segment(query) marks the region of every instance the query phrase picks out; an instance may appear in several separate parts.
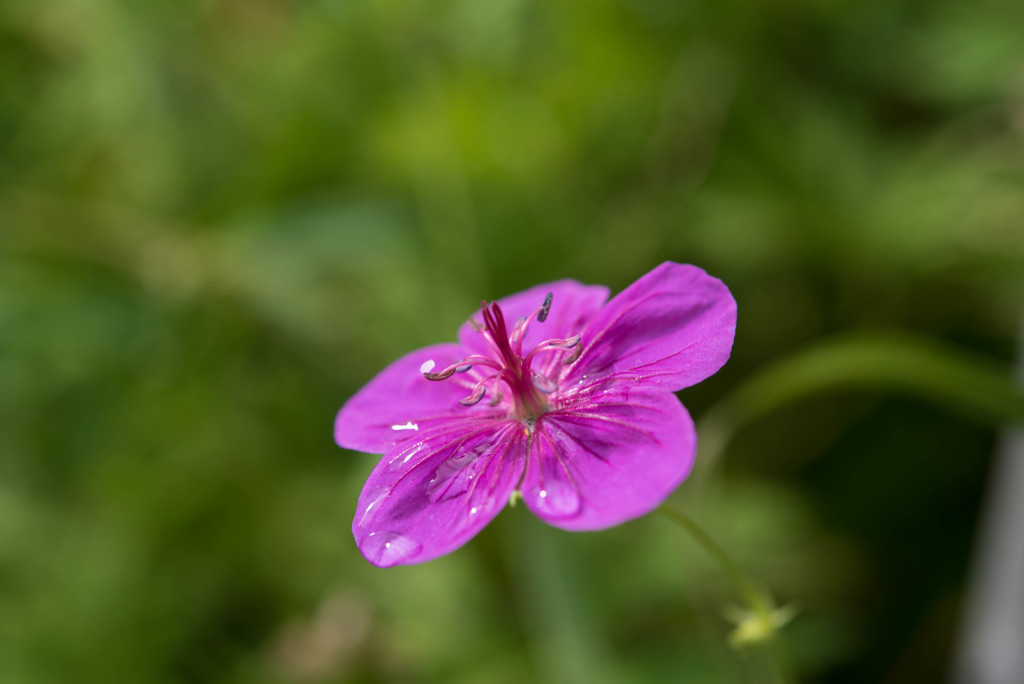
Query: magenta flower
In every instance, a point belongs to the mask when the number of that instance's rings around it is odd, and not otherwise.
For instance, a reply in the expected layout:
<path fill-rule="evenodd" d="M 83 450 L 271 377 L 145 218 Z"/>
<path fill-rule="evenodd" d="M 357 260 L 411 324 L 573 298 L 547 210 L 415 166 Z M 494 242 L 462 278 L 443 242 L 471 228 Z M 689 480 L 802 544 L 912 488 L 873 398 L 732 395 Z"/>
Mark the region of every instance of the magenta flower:
<path fill-rule="evenodd" d="M 335 439 L 341 447 L 384 455 L 367 479 L 357 506 L 352 532 L 362 553 L 374 566 L 421 563 L 451 552 L 476 535 L 518 491 L 528 509 L 550 524 L 568 530 L 598 530 L 644 515 L 659 505 L 688 475 L 695 456 L 696 436 L 692 420 L 674 393 L 715 373 L 731 355 L 737 307 L 726 285 L 697 267 L 665 262 L 608 301 L 608 288 L 565 280 L 536 287 L 481 307 L 481 319 L 470 319 L 459 331 L 459 344 L 439 344 L 410 353 L 388 366 L 343 406 L 335 422 Z"/>

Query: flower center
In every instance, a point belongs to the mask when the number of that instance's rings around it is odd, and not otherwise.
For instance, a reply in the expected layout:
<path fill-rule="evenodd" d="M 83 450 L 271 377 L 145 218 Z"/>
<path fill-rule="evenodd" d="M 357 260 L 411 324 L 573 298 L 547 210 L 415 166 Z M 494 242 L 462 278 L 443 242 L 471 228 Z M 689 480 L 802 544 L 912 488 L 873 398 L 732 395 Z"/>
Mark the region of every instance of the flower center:
<path fill-rule="evenodd" d="M 532 363 L 537 353 L 549 351 L 565 351 L 576 348 L 562 363 L 570 364 L 579 356 L 579 335 L 564 339 L 551 339 L 541 342 L 525 355 L 521 348 L 529 325 L 534 319 L 541 324 L 545 321 L 550 310 L 553 296 L 549 291 L 541 307 L 525 318 L 520 318 L 509 332 L 503 312 L 496 302 L 480 302 L 483 324 L 471 319 L 470 323 L 485 340 L 491 355 L 473 354 L 437 372 L 433 372 L 434 363 L 430 360 L 420 368 L 427 380 L 438 381 L 448 379 L 456 373 L 465 373 L 476 367 L 490 369 L 494 372 L 478 380 L 472 387 L 470 394 L 458 402 L 467 407 L 478 403 L 490 392 L 492 406 L 496 406 L 503 399 L 503 390 L 509 392 L 515 418 L 525 421 L 535 420 L 548 409 L 550 395 L 557 390 L 557 384 L 550 378 L 532 369 Z"/>

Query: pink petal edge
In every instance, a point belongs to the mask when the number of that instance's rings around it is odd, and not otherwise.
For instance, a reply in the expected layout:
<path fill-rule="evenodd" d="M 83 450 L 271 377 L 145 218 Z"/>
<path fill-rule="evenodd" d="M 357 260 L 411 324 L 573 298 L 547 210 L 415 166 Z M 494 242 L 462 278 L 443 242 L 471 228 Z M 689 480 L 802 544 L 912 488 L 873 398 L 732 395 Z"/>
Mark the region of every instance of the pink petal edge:
<path fill-rule="evenodd" d="M 337 415 L 334 430 L 335 440 L 340 447 L 371 453 L 382 453 L 427 429 L 440 418 L 469 411 L 457 402 L 468 394 L 472 385 L 471 379 L 457 376 L 438 382 L 426 380 L 420 369 L 426 361 L 433 361 L 441 369 L 464 358 L 468 352 L 458 344 L 440 344 L 417 350 L 406 355 L 389 365 L 346 402 Z"/>
<path fill-rule="evenodd" d="M 567 384 L 580 380 L 616 377 L 677 391 L 701 381 L 719 370 L 729 358 L 734 338 L 736 322 L 736 302 L 723 282 L 695 266 L 665 262 L 640 278 L 614 297 L 591 319 L 582 333 L 583 351 L 564 378 Z"/>

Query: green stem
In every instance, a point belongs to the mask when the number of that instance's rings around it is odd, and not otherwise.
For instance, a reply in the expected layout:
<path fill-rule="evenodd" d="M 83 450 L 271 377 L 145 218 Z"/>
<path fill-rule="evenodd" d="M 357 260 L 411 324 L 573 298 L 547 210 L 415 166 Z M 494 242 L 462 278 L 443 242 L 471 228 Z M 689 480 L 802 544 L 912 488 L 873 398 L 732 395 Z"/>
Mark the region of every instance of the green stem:
<path fill-rule="evenodd" d="M 659 510 L 678 524 L 721 566 L 743 598 L 752 616 L 740 623 L 730 639 L 735 647 L 757 643 L 765 647 L 763 653 L 769 681 L 775 684 L 784 684 L 792 679 L 778 644 L 773 644 L 775 634 L 792 616 L 792 607 L 776 609 L 770 595 L 758 589 L 721 545 L 688 515 L 666 505 L 662 505 Z"/>
<path fill-rule="evenodd" d="M 755 645 L 763 646 L 762 656 L 764 657 L 769 681 L 778 684 L 793 681 L 793 675 L 786 665 L 781 646 L 774 638 L 780 628 L 792 619 L 796 611 L 793 605 L 776 608 L 770 594 L 759 589 L 719 543 L 689 516 L 663 504 L 659 509 L 687 531 L 696 543 L 720 564 L 750 611 L 750 615 L 742 619 L 728 640 L 737 648 Z"/>
<path fill-rule="evenodd" d="M 727 552 L 701 527 L 691 518 L 685 514 L 666 505 L 662 505 L 659 510 L 685 529 L 698 544 L 719 564 L 729 577 L 751 610 L 762 617 L 770 617 L 772 610 L 771 600 L 766 597 L 745 574 Z"/>

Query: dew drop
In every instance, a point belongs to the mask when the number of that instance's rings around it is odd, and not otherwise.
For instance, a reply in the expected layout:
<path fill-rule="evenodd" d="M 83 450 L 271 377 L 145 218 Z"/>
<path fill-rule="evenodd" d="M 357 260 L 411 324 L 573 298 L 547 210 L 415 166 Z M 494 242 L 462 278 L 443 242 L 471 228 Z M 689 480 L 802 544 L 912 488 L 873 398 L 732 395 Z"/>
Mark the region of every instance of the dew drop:
<path fill-rule="evenodd" d="M 423 547 L 420 543 L 396 532 L 373 532 L 364 538 L 361 545 L 361 549 L 369 561 L 380 567 L 389 567 L 400 563 L 418 554 Z"/>
<path fill-rule="evenodd" d="M 369 502 L 364 509 L 359 521 L 359 526 L 365 526 L 370 518 L 379 510 L 380 506 L 391 490 L 387 486 L 377 488 L 367 497 Z"/>
<path fill-rule="evenodd" d="M 564 518 L 576 515 L 581 507 L 581 498 L 576 488 L 567 482 L 559 480 L 549 480 L 544 487 L 533 487 L 533 493 L 534 505 L 538 513 L 553 518 Z"/>
<path fill-rule="evenodd" d="M 557 384 L 544 375 L 534 372 L 532 378 L 533 385 L 540 391 L 545 394 L 552 394 L 557 388 Z"/>
<path fill-rule="evenodd" d="M 427 485 L 427 494 L 431 502 L 438 503 L 457 497 L 468 491 L 477 474 L 476 470 L 481 465 L 477 458 L 488 450 L 489 444 L 478 444 L 459 453 L 441 463 L 436 470 Z"/>
<path fill-rule="evenodd" d="M 391 472 L 404 472 L 408 467 L 409 462 L 416 456 L 421 453 L 425 445 L 422 441 L 412 444 L 406 443 L 398 453 L 396 453 L 388 463 L 387 468 Z"/>

